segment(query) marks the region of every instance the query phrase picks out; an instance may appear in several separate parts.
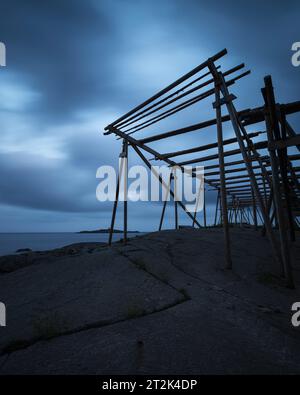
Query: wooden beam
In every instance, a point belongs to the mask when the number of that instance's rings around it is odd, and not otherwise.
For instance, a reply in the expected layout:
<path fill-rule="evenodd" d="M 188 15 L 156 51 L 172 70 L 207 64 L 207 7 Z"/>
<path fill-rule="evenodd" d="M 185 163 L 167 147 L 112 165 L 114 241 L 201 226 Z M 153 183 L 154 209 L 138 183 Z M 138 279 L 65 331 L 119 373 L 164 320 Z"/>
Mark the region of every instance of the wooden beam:
<path fill-rule="evenodd" d="M 188 79 L 200 71 L 207 67 L 208 63 L 207 59 L 206 61 L 202 63 L 169 85 L 145 101 L 128 112 L 124 115 L 119 118 L 107 127 L 106 126 L 105 130 L 109 130 L 109 126 L 113 126 L 117 124 L 127 118 L 131 115 L 147 105 L 151 103 L 155 100 L 171 90 L 172 89 Z M 228 50 L 224 49 L 218 53 L 211 58 L 215 61 L 219 59 L 227 54 L 227 51 Z"/>

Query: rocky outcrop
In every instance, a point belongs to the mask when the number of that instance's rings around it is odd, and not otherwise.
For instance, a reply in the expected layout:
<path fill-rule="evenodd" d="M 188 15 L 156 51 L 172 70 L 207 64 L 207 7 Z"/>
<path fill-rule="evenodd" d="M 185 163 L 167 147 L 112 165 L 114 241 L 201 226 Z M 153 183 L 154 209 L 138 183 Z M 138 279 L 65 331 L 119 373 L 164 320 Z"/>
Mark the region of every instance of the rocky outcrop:
<path fill-rule="evenodd" d="M 300 373 L 300 344 L 299 329 L 291 326 L 291 304 L 300 300 L 299 257 L 299 239 L 292 248 L 294 270 L 298 287 L 295 291 L 286 289 L 273 261 L 267 239 L 251 229 L 231 229 L 233 271 L 224 270 L 223 243 L 222 229 L 184 229 L 177 231 L 164 231 L 130 239 L 127 244 L 114 243 L 112 247 L 83 245 L 79 248 L 73 246 L 35 256 L 35 264 L 25 264 L 0 276 L 0 299 L 7 305 L 7 326 L 0 329 L 0 374 L 132 374 L 143 373 L 147 374 L 288 373 Z M 25 262 L 31 253 L 23 256 Z"/>

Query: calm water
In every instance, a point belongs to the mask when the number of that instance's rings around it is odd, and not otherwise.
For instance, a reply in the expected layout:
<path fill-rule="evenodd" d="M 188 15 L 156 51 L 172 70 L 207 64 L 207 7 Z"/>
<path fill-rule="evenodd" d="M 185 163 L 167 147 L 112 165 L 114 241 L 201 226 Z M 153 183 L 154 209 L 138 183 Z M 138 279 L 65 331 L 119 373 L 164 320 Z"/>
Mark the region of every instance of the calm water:
<path fill-rule="evenodd" d="M 108 234 L 87 234 L 65 233 L 0 233 L 0 255 L 14 254 L 18 249 L 29 248 L 34 251 L 39 251 L 52 249 L 79 242 L 108 242 Z M 114 234 L 113 241 L 117 241 L 124 236 L 121 234 Z M 128 237 L 133 237 L 137 235 L 134 233 L 128 235 Z"/>

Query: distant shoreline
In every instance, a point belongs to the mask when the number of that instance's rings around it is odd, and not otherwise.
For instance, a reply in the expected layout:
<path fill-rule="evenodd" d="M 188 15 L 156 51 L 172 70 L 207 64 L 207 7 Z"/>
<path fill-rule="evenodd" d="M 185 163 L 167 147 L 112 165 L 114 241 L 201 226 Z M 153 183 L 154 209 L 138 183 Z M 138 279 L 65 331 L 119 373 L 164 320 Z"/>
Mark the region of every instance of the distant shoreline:
<path fill-rule="evenodd" d="M 98 242 L 108 243 L 109 233 L 79 233 L 76 229 L 71 232 L 33 233 L 26 233 L 12 234 L 10 233 L 0 234 L 0 256 L 3 256 L 15 254 L 17 250 L 44 251 L 59 248 L 76 243 L 85 242 Z M 113 240 L 114 242 L 124 237 L 123 233 L 113 233 Z M 128 238 L 142 235 L 142 233 L 127 233 Z"/>
<path fill-rule="evenodd" d="M 83 234 L 93 233 L 103 233 L 107 234 L 110 233 L 110 229 L 101 229 L 97 230 L 83 230 L 75 233 Z M 116 229 L 112 232 L 115 233 L 123 233 L 123 231 L 121 230 Z M 141 233 L 138 231 L 127 231 L 127 233 Z"/>

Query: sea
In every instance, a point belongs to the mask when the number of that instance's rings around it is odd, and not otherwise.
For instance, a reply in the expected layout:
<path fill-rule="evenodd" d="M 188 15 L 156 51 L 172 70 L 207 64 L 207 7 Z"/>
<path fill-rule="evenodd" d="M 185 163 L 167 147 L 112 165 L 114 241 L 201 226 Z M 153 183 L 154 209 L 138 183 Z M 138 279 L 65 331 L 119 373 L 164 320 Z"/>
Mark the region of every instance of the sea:
<path fill-rule="evenodd" d="M 30 248 L 33 251 L 42 251 L 54 249 L 75 243 L 86 242 L 107 242 L 109 235 L 106 233 L 92 233 L 88 234 L 78 233 L 0 233 L 0 256 L 12 254 L 15 254 L 17 250 Z M 123 233 L 115 233 L 113 236 L 113 241 L 117 241 L 123 237 Z M 128 237 L 134 237 L 137 235 L 142 235 L 142 233 L 128 233 Z"/>

